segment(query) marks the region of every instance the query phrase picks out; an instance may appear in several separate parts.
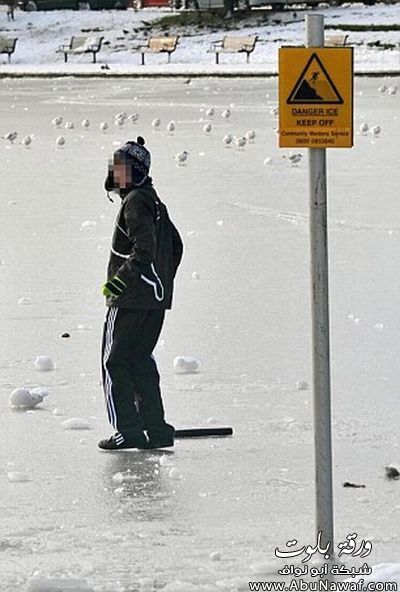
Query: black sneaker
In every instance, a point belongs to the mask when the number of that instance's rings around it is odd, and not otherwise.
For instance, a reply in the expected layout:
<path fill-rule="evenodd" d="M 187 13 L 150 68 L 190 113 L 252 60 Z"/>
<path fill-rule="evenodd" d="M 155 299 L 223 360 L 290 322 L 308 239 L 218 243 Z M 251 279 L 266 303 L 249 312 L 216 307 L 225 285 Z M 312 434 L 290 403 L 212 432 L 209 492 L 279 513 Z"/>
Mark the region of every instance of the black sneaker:
<path fill-rule="evenodd" d="M 164 422 L 164 424 L 156 428 L 151 428 L 147 430 L 147 434 L 148 440 L 146 447 L 147 449 L 173 447 L 174 445 L 174 436 L 175 430 L 173 426 Z"/>
<path fill-rule="evenodd" d="M 130 449 L 135 448 L 142 449 L 147 447 L 147 440 L 144 434 L 133 439 L 125 439 L 123 435 L 119 433 L 116 433 L 108 439 L 104 439 L 98 442 L 98 447 L 104 450 L 113 450 Z"/>

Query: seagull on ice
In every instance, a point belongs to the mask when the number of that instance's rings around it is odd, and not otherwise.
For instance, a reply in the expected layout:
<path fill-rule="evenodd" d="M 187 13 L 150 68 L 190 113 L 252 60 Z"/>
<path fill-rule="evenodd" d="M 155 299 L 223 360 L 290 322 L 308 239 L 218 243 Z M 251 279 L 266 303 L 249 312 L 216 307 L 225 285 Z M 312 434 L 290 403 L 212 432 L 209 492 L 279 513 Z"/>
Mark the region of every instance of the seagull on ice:
<path fill-rule="evenodd" d="M 279 113 L 279 109 L 278 107 L 274 107 L 270 109 L 270 113 L 275 116 L 277 116 Z"/>
<path fill-rule="evenodd" d="M 256 132 L 253 130 L 251 130 L 246 133 L 246 137 L 249 143 L 254 143 L 256 135 Z"/>
<path fill-rule="evenodd" d="M 63 147 L 65 145 L 66 141 L 64 137 L 62 136 L 58 136 L 56 140 L 56 145 L 59 147 Z"/>
<path fill-rule="evenodd" d="M 206 114 L 207 117 L 213 117 L 215 114 L 215 109 L 211 107 L 212 108 L 207 109 Z"/>
<path fill-rule="evenodd" d="M 114 117 L 115 120 L 120 119 L 124 121 L 128 118 L 128 114 L 125 112 L 121 112 L 117 114 Z"/>
<path fill-rule="evenodd" d="M 175 156 L 175 160 L 179 166 L 186 166 L 186 164 L 189 154 L 187 151 L 182 151 L 184 152 L 179 153 Z"/>
<path fill-rule="evenodd" d="M 238 149 L 243 149 L 247 142 L 246 138 L 244 137 L 239 137 L 235 139 L 235 144 Z"/>
<path fill-rule="evenodd" d="M 104 132 L 108 130 L 108 126 L 109 127 L 107 122 L 101 122 L 100 126 L 100 130 Z"/>
<path fill-rule="evenodd" d="M 84 119 L 81 124 L 83 129 L 88 129 L 90 126 L 90 121 L 88 119 Z"/>
<path fill-rule="evenodd" d="M 234 138 L 233 135 L 228 133 L 223 137 L 222 142 L 226 147 L 230 147 L 233 142 Z"/>
<path fill-rule="evenodd" d="M 152 126 L 155 130 L 159 130 L 161 124 L 161 120 L 159 118 L 155 118 L 152 122 Z"/>
<path fill-rule="evenodd" d="M 31 145 L 32 141 L 32 136 L 30 135 L 27 136 L 22 139 L 21 144 L 25 146 L 25 147 L 29 147 Z"/>
<path fill-rule="evenodd" d="M 383 94 L 384 93 L 387 91 L 387 86 L 385 85 L 381 85 L 378 89 L 379 92 Z"/>
<path fill-rule="evenodd" d="M 53 125 L 57 126 L 55 127 L 60 127 L 63 121 L 63 118 L 60 116 L 56 116 L 52 121 Z"/>
<path fill-rule="evenodd" d="M 4 136 L 2 137 L 6 140 L 7 140 L 12 143 L 15 141 L 18 135 L 18 132 L 15 131 L 13 132 L 8 133 Z"/>
<path fill-rule="evenodd" d="M 225 109 L 222 113 L 222 117 L 227 120 L 228 119 L 231 117 L 231 111 L 229 109 Z"/>
<path fill-rule="evenodd" d="M 122 127 L 124 125 L 125 121 L 125 119 L 120 118 L 116 118 L 114 121 L 114 125 L 118 127 Z"/>
<path fill-rule="evenodd" d="M 376 137 L 378 137 L 381 131 L 381 130 L 380 126 L 375 126 L 371 128 L 371 133 Z"/>
<path fill-rule="evenodd" d="M 130 115 L 129 115 L 128 119 L 134 124 L 139 120 L 139 115 L 138 113 L 134 113 Z"/>
<path fill-rule="evenodd" d="M 395 86 L 390 86 L 387 90 L 387 94 L 392 96 L 396 95 L 398 87 L 396 86 L 398 85 L 393 85 Z"/>
<path fill-rule="evenodd" d="M 298 153 L 289 153 L 288 158 L 291 162 L 292 166 L 297 166 L 297 165 L 301 160 L 303 157 L 303 155 Z"/>
<path fill-rule="evenodd" d="M 74 125 L 73 122 L 69 121 L 65 123 L 65 129 L 70 130 L 74 129 Z"/>
<path fill-rule="evenodd" d="M 365 122 L 361 124 L 359 130 L 360 128 L 360 132 L 364 135 L 368 132 L 369 128 L 368 124 Z"/>
<path fill-rule="evenodd" d="M 176 126 L 174 121 L 170 121 L 167 126 L 167 129 L 168 133 L 172 135 L 174 133 Z"/>
<path fill-rule="evenodd" d="M 205 124 L 203 128 L 203 132 L 206 134 L 210 134 L 212 130 L 212 125 L 210 123 L 206 123 L 208 124 Z"/>

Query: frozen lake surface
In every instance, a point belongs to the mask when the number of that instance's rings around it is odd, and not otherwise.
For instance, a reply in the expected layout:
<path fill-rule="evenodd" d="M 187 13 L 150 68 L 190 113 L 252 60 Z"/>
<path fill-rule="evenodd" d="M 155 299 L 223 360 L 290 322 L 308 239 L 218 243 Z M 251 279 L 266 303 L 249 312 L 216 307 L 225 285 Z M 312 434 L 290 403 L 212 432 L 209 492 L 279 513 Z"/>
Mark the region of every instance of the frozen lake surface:
<path fill-rule="evenodd" d="M 57 589 L 34 584 L 33 575 L 82 579 L 95 592 L 180 591 L 248 590 L 247 580 L 274 580 L 282 563 L 273 552 L 294 537 L 304 545 L 314 542 L 314 471 L 311 388 L 299 391 L 297 381 L 311 382 L 307 154 L 296 168 L 284 157 L 290 151 L 277 149 L 276 126 L 277 80 L 140 81 L 2 80 L 0 84 L 0 132 L 19 132 L 15 143 L 0 140 L 2 170 L 0 391 L 0 489 L 1 493 L 0 576 L 2 592 Z M 399 262 L 400 231 L 398 141 L 400 132 L 399 97 L 378 93 L 380 84 L 396 84 L 396 80 L 356 80 L 355 101 L 355 148 L 328 152 L 329 196 L 335 515 L 337 543 L 354 531 L 374 544 L 368 564 L 399 561 L 399 483 L 384 480 L 384 464 L 399 464 Z M 174 308 L 168 315 L 156 354 L 160 370 L 167 417 L 176 427 L 231 425 L 235 430 L 233 438 L 177 441 L 174 450 L 162 452 L 101 453 L 96 440 L 109 435 L 100 382 L 100 343 L 105 307 L 99 288 L 104 281 L 112 230 L 118 207 L 107 200 L 103 187 L 108 161 L 118 143 L 143 134 L 153 157 L 152 176 L 185 242 L 185 256 L 177 279 Z M 22 386 L 48 388 L 49 394 L 40 406 L 29 412 L 11 411 L 8 400 L 12 390 Z M 202 360 L 199 374 L 174 375 L 173 359 L 181 354 Z M 258 136 L 242 150 L 224 147 L 221 140 L 228 132 L 240 137 L 253 128 Z M 112 117 L 120 111 L 140 113 L 139 123 L 116 128 Z M 33 364 L 38 355 L 49 355 L 57 366 L 52 372 L 38 372 Z M 51 120 L 58 115 L 76 124 L 74 130 L 56 130 Z M 382 127 L 379 138 L 357 132 L 362 122 Z M 64 429 L 63 421 L 80 418 L 87 430 Z M 183 150 L 190 152 L 187 166 L 176 166 L 174 156 Z M 367 485 L 362 489 L 342 488 L 344 480 Z M 177 132 L 169 136 L 165 125 L 175 119 Z M 19 141 L 30 133 L 34 138 L 27 149 Z M 160 132 L 150 126 L 155 116 L 162 120 Z M 61 150 L 54 142 L 61 134 L 67 141 Z M 111 124 L 107 134 L 98 129 L 103 120 Z M 214 127 L 208 136 L 202 131 L 206 120 Z M 220 116 L 227 106 L 233 113 L 228 121 Z M 217 111 L 211 120 L 204 111 L 211 106 Z M 91 122 L 88 131 L 80 126 L 85 117 Z"/>

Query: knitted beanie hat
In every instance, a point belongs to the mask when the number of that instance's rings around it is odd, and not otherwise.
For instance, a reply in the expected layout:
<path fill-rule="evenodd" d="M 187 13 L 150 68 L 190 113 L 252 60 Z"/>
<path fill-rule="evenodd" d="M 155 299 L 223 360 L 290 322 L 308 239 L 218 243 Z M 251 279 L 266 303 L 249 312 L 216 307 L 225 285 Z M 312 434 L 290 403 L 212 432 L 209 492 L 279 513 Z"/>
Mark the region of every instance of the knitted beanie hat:
<path fill-rule="evenodd" d="M 151 156 L 149 151 L 144 147 L 145 141 L 140 135 L 136 141 L 128 141 L 114 153 L 114 161 L 122 161 L 131 166 L 132 176 L 132 181 L 135 186 L 143 184 L 149 173 L 151 162 Z"/>

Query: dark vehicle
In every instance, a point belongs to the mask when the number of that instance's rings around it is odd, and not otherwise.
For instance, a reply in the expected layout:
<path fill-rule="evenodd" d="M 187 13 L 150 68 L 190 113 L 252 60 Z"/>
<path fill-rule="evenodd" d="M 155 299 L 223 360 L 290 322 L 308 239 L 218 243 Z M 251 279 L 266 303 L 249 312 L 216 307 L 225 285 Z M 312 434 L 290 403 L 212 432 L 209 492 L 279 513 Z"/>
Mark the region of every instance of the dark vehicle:
<path fill-rule="evenodd" d="M 132 5 L 131 0 L 19 0 L 18 5 L 21 10 L 28 11 L 38 11 L 59 10 L 68 9 L 77 10 L 81 9 L 104 10 L 120 9 L 125 10 Z"/>

